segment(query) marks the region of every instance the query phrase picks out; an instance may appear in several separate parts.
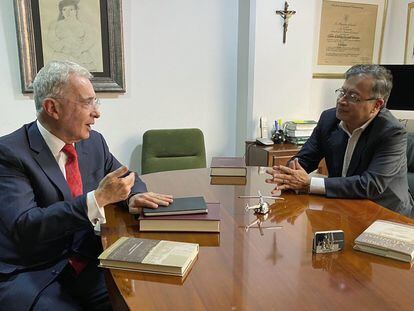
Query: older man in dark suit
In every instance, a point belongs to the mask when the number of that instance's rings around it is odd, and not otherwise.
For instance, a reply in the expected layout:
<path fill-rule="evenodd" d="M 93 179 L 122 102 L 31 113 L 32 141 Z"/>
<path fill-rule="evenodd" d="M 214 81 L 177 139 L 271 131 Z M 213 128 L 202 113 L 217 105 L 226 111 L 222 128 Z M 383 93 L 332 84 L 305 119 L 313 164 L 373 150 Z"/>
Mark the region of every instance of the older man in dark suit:
<path fill-rule="evenodd" d="M 406 130 L 400 123 L 385 107 L 392 88 L 392 77 L 389 71 L 380 65 L 355 65 L 346 72 L 344 85 L 336 91 L 337 97 L 337 103 L 336 108 L 326 110 L 322 114 L 316 128 L 309 139 L 294 158 L 289 163 L 289 167 L 283 166 L 276 166 L 267 171 L 272 177 L 265 181 L 277 184 L 275 191 L 289 189 L 299 190 L 317 194 L 324 194 L 328 197 L 335 198 L 367 198 L 385 207 L 402 214 L 410 216 L 412 212 L 414 203 L 408 189 L 407 176 L 407 160 L 406 156 L 407 140 Z M 330 175 L 326 178 L 311 177 L 308 173 L 316 169 L 319 163 L 324 157 Z"/>
<path fill-rule="evenodd" d="M 103 136 L 90 129 L 100 114 L 95 93 L 90 80 L 92 76 L 85 68 L 70 62 L 52 62 L 40 70 L 34 81 L 34 96 L 37 114 L 37 120 L 0 139 L 0 307 L 9 310 L 111 310 L 102 271 L 97 266 L 97 256 L 102 251 L 100 240 L 94 233 L 94 226 L 105 221 L 105 205 L 116 203 L 133 209 L 145 206 L 155 208 L 161 205 L 168 205 L 172 200 L 171 196 L 147 192 L 145 184 L 125 167 L 121 165 L 109 151 Z"/>

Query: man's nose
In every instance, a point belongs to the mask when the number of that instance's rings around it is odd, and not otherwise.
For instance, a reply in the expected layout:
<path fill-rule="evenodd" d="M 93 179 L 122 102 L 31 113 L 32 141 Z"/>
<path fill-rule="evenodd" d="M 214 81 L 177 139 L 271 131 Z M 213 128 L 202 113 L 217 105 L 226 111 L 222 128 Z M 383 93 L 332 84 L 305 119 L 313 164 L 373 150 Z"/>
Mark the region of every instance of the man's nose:
<path fill-rule="evenodd" d="M 346 97 L 345 95 L 342 96 L 337 98 L 337 104 L 345 105 L 348 104 L 348 100 L 347 102 Z"/>
<path fill-rule="evenodd" d="M 100 110 L 96 109 L 95 108 L 92 112 L 92 116 L 95 118 L 99 118 L 101 114 Z"/>

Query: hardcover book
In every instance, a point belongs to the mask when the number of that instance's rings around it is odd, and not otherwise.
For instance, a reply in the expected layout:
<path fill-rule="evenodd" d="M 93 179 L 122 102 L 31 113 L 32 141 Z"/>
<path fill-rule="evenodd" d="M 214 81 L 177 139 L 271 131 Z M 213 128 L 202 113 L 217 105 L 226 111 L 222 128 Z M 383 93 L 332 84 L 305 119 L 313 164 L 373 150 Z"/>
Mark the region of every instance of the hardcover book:
<path fill-rule="evenodd" d="M 313 131 L 313 129 L 309 130 L 291 130 L 287 129 L 286 131 L 286 135 L 290 137 L 310 137 Z"/>
<path fill-rule="evenodd" d="M 220 203 L 208 203 L 208 214 L 173 215 L 171 216 L 155 216 L 147 217 L 142 214 L 138 217 L 140 229 L 140 231 L 170 231 L 193 232 L 220 232 Z"/>
<path fill-rule="evenodd" d="M 312 120 L 298 120 L 294 121 L 290 121 L 286 122 L 285 127 L 286 130 L 312 130 L 316 127 L 317 123 L 316 121 Z"/>
<path fill-rule="evenodd" d="M 170 215 L 198 214 L 208 213 L 208 209 L 204 197 L 185 197 L 183 198 L 174 198 L 173 202 L 170 205 L 165 207 L 161 206 L 156 209 L 145 208 L 143 210 L 144 215 L 149 217 L 153 216 Z"/>
<path fill-rule="evenodd" d="M 247 172 L 245 162 L 243 157 L 212 157 L 210 176 L 246 176 Z"/>
<path fill-rule="evenodd" d="M 247 178 L 244 176 L 211 176 L 211 180 L 210 184 L 213 185 L 246 185 L 247 181 Z"/>
<path fill-rule="evenodd" d="M 414 226 L 382 220 L 377 220 L 372 224 L 360 235 L 355 240 L 354 249 L 361 251 L 395 259 L 407 262 L 411 262 L 414 258 Z"/>
<path fill-rule="evenodd" d="M 175 242 L 171 241 L 142 239 L 129 237 L 121 237 L 98 257 L 101 267 L 114 269 L 129 270 L 152 273 L 165 274 L 169 275 L 182 276 L 186 275 L 192 264 L 195 260 L 199 250 L 199 245 L 194 243 Z"/>

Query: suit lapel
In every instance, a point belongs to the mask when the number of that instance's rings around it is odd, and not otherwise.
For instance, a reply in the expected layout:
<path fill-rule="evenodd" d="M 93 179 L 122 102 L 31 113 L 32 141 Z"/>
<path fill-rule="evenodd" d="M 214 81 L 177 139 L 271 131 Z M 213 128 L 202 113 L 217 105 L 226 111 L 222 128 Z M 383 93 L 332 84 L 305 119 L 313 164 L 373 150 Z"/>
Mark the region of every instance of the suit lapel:
<path fill-rule="evenodd" d="M 60 190 L 66 200 L 72 198 L 69 188 L 65 179 L 54 157 L 40 133 L 38 129 L 37 124 L 34 122 L 28 129 L 28 138 L 30 147 L 34 152 L 34 158 L 44 172 L 55 186 Z"/>
<path fill-rule="evenodd" d="M 328 145 L 330 145 L 332 149 L 331 148 L 333 163 L 333 172 L 330 172 L 329 177 L 337 177 L 341 176 L 345 152 L 347 144 L 348 139 L 348 135 L 337 125 L 336 129 L 332 133 L 328 139 Z"/>
<path fill-rule="evenodd" d="M 366 128 L 362 133 L 353 152 L 351 160 L 347 171 L 346 176 L 350 176 L 355 175 L 355 172 L 360 162 L 362 154 L 363 154 L 366 148 L 370 129 Z"/>

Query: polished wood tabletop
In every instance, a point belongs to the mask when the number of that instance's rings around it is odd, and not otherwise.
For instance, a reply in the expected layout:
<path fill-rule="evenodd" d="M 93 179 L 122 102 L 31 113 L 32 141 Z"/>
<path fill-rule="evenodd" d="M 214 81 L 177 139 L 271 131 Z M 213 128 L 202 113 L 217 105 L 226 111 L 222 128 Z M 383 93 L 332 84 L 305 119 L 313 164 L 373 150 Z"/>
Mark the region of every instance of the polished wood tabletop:
<path fill-rule="evenodd" d="M 186 278 L 145 273 L 116 270 L 107 270 L 107 282 L 116 309 L 145 310 L 350 310 L 413 310 L 414 274 L 410 264 L 352 250 L 354 239 L 376 219 L 384 219 L 406 223 L 414 223 L 414 221 L 390 211 L 368 200 L 329 199 L 322 196 L 311 195 L 281 194 L 285 200 L 272 203 L 270 213 L 263 218 L 263 233 L 255 225 L 246 231 L 246 226 L 257 220 L 256 214 L 244 210 L 246 203 L 256 204 L 258 199 L 239 199 L 238 195 L 256 195 L 259 189 L 263 195 L 268 195 L 273 186 L 265 183 L 266 175 L 261 168 L 251 167 L 248 171 L 246 186 L 210 185 L 209 169 L 186 170 L 157 173 L 141 176 L 151 191 L 172 194 L 176 197 L 203 196 L 207 202 L 220 202 L 221 212 L 220 233 L 170 233 L 152 232 L 140 233 L 138 222 L 126 210 L 113 206 L 106 207 L 107 223 L 102 226 L 102 241 L 106 248 L 121 236 L 130 236 L 200 243 L 198 258 Z M 312 253 L 313 232 L 340 229 L 345 232 L 345 249 L 335 253 L 316 255 Z"/>

